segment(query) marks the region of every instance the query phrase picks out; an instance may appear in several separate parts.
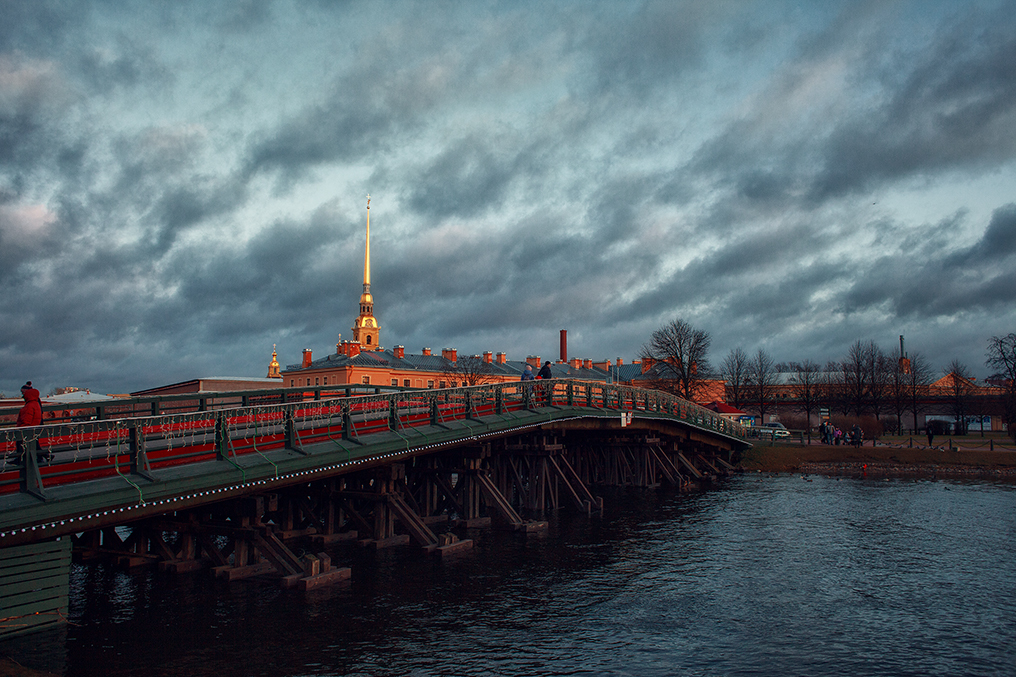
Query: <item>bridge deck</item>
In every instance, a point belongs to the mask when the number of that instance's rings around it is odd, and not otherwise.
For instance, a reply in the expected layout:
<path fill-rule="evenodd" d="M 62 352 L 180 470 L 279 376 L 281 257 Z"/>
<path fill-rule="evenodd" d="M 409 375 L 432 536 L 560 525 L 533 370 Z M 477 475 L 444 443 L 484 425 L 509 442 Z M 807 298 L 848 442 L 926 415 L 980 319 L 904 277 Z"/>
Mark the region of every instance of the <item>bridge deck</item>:
<path fill-rule="evenodd" d="M 2 431 L 0 450 L 9 456 L 0 469 L 0 547 L 38 541 L 99 527 L 356 471 L 430 453 L 439 449 L 509 435 L 546 424 L 609 425 L 620 427 L 623 411 L 636 416 L 636 420 L 684 428 L 728 448 L 748 447 L 742 428 L 708 410 L 666 394 L 627 387 L 563 380 L 530 387 L 520 384 L 501 384 L 426 391 L 408 391 L 289 404 L 263 405 L 109 421 L 95 421 Z M 10 458 L 19 442 L 31 451 L 20 459 Z M 50 456 L 39 463 L 31 449 Z"/>

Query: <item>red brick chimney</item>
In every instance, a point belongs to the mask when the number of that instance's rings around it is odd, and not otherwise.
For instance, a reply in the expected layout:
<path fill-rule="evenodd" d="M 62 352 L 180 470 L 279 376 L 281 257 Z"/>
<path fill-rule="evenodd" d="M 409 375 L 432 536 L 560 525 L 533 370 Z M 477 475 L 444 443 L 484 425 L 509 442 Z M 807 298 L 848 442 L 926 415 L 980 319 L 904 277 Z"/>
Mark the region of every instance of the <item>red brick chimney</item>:
<path fill-rule="evenodd" d="M 306 368 L 310 366 L 312 362 L 312 349 L 303 349 L 303 355 L 302 368 Z"/>
<path fill-rule="evenodd" d="M 422 350 L 422 355 L 425 356 L 431 356 L 431 349 L 428 347 L 424 347 Z"/>
<path fill-rule="evenodd" d="M 643 357 L 641 363 L 642 367 L 641 368 L 641 373 L 645 373 L 653 367 L 654 362 L 653 358 L 649 357 Z"/>
<path fill-rule="evenodd" d="M 483 354 L 483 362 L 489 364 L 493 362 L 493 353 L 490 351 L 485 351 Z"/>
<path fill-rule="evenodd" d="M 592 360 L 587 358 L 583 360 L 583 364 L 582 365 L 584 369 L 592 369 L 593 367 L 593 362 Z"/>
<path fill-rule="evenodd" d="M 541 366 L 541 360 L 540 356 L 535 356 L 531 355 L 526 358 L 526 363 L 534 367 L 534 369 L 539 369 Z"/>
<path fill-rule="evenodd" d="M 447 349 L 442 349 L 442 356 L 443 358 L 452 362 L 457 362 L 457 349 L 449 349 L 445 348 Z"/>
<path fill-rule="evenodd" d="M 623 361 L 622 358 L 618 357 L 617 359 L 616 357 L 616 366 L 618 366 L 618 367 L 623 365 Z"/>
<path fill-rule="evenodd" d="M 581 366 L 582 361 L 578 358 L 573 358 L 569 363 L 570 367 L 574 369 L 578 369 L 582 367 Z"/>
<path fill-rule="evenodd" d="M 396 345 L 393 350 L 394 356 L 399 359 L 404 359 L 404 345 Z"/>
<path fill-rule="evenodd" d="M 567 338 L 567 330 L 563 329 L 560 332 L 560 362 L 564 363 L 568 363 Z"/>
<path fill-rule="evenodd" d="M 498 352 L 500 353 L 497 353 L 496 360 L 498 364 L 506 364 L 507 360 L 506 353 L 502 352 Z"/>

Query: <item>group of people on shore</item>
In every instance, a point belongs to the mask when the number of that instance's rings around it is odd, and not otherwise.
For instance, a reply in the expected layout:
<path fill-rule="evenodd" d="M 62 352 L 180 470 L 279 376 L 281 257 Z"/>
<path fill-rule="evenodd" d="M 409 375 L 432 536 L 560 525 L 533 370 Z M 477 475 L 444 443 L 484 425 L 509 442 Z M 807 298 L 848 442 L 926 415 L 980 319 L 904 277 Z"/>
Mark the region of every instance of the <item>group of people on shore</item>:
<path fill-rule="evenodd" d="M 855 423 L 849 432 L 845 433 L 839 428 L 835 426 L 828 421 L 823 421 L 819 428 L 821 443 L 831 445 L 849 444 L 859 448 L 863 441 L 863 430 Z"/>

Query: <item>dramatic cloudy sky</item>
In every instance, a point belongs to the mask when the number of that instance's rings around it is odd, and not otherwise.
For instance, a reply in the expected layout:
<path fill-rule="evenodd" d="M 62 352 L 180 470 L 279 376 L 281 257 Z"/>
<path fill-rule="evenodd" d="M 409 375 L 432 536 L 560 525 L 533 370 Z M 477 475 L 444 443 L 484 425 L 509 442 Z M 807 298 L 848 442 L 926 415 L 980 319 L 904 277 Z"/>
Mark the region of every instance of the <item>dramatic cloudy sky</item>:
<path fill-rule="evenodd" d="M 0 389 L 11 395 L 29 377 L 45 390 L 69 384 L 102 392 L 125 392 L 206 375 L 264 376 L 275 343 L 282 364 L 297 363 L 304 347 L 321 357 L 350 335 L 361 288 L 366 193 L 372 196 L 372 280 L 383 345 L 458 349 L 557 358 L 559 329 L 568 329 L 570 356 L 631 360 L 654 328 L 677 317 L 711 333 L 714 364 L 732 348 L 765 349 L 777 360 L 840 358 L 857 338 L 894 349 L 901 334 L 938 369 L 957 357 L 983 377 L 985 342 L 991 335 L 1016 331 L 1016 2 L 1003 2 L 468 2 L 63 2 L 0 0 Z"/>

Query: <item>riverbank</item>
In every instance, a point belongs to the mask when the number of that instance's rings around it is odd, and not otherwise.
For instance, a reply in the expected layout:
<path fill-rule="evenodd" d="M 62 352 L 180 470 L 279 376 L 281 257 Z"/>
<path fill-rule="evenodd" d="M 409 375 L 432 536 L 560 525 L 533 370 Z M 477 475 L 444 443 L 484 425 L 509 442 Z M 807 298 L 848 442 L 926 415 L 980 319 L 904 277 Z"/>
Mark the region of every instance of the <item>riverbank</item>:
<path fill-rule="evenodd" d="M 954 450 L 930 447 L 918 448 L 890 445 L 857 448 L 841 446 L 788 444 L 778 445 L 759 444 L 744 454 L 738 466 L 746 472 L 795 472 L 823 474 L 901 476 L 943 476 L 993 478 L 1016 480 L 1016 452 L 1011 449 L 979 450 L 964 449 Z"/>

